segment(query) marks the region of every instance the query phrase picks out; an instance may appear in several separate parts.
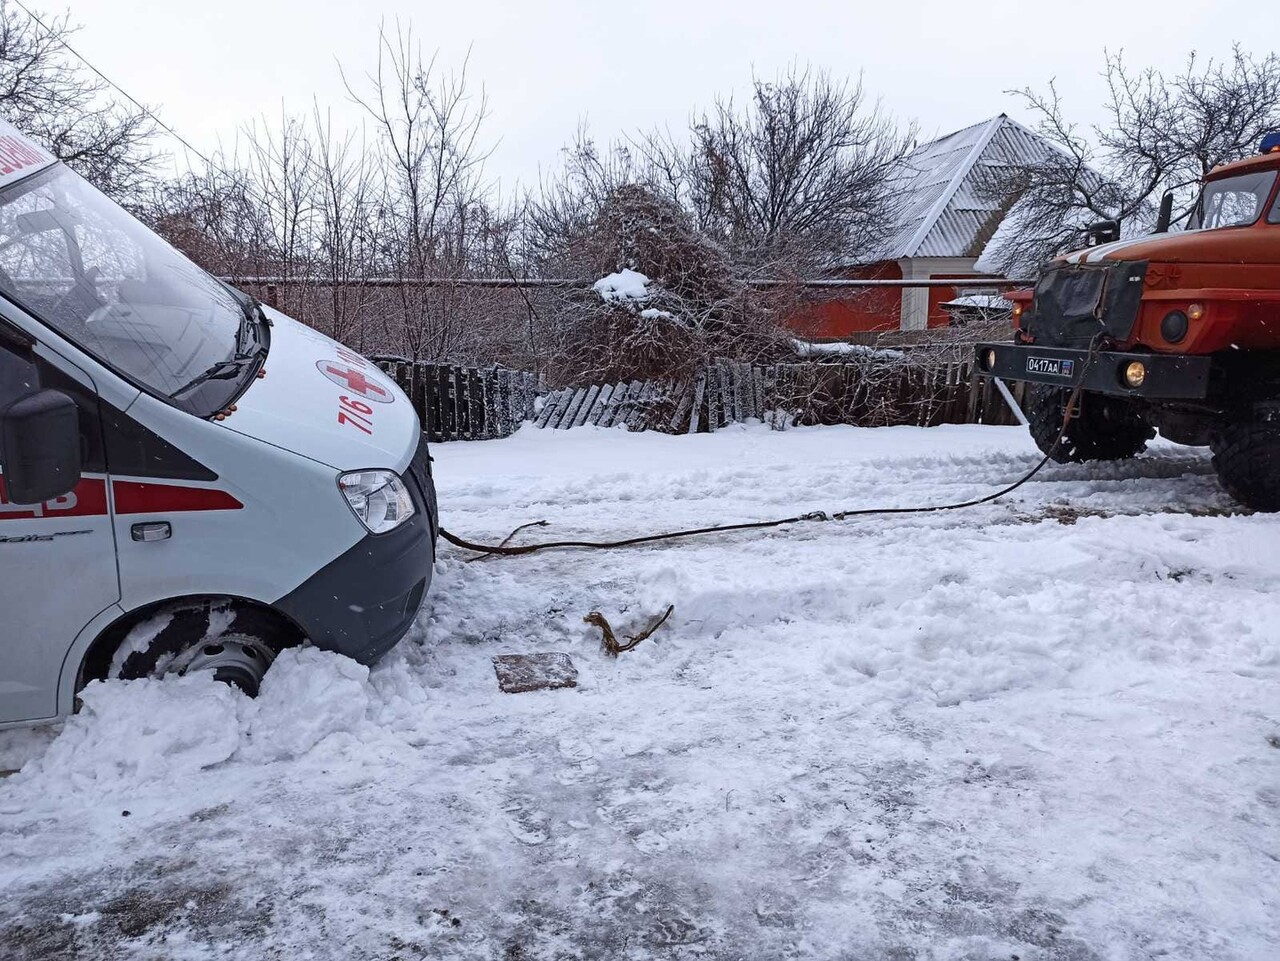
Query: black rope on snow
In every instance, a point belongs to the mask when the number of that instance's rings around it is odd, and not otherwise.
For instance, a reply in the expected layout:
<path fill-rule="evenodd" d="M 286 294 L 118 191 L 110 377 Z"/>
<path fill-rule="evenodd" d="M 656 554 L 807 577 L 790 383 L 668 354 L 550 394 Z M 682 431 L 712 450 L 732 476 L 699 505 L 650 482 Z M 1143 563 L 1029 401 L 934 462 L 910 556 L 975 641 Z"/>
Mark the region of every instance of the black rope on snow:
<path fill-rule="evenodd" d="M 499 545 L 476 544 L 440 528 L 440 536 L 457 547 L 487 555 L 518 556 L 552 549 L 614 549 L 717 533 L 769 529 L 810 521 L 842 521 L 849 518 L 866 516 L 935 513 L 963 509 L 989 503 L 1013 492 L 1031 480 L 1046 466 L 1062 443 L 1083 387 L 1085 376 L 1095 361 L 1098 343 L 1096 337 L 1080 376 L 1080 383 L 1072 392 L 1064 408 L 1062 425 L 1052 447 L 1032 469 L 1011 484 L 989 495 L 961 502 L 939 505 L 907 507 L 859 508 L 830 514 L 820 511 L 774 520 L 707 527 L 646 535 L 612 541 L 564 540 L 525 545 L 509 546 L 508 542 L 515 533 L 531 524 L 518 528 Z"/>
<path fill-rule="evenodd" d="M 841 521 L 854 517 L 878 515 L 931 513 L 955 510 L 976 506 L 993 501 L 1012 492 L 1031 480 L 1049 462 L 1061 439 L 1033 469 L 1012 484 L 990 495 L 963 502 L 942 505 L 853 509 L 831 514 L 819 511 L 782 519 L 673 531 L 611 541 L 587 541 L 567 540 L 515 546 L 478 544 L 468 541 L 441 527 L 440 536 L 453 545 L 483 554 L 510 556 L 524 555 L 551 549 L 614 549 L 717 533 L 769 529 L 810 521 Z"/>

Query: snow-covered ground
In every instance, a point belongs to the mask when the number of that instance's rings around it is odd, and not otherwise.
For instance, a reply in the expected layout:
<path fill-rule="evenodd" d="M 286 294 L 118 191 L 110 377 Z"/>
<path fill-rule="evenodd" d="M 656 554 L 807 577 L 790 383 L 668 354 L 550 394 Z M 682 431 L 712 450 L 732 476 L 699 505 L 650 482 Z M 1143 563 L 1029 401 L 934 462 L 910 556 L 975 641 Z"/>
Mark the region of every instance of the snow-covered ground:
<path fill-rule="evenodd" d="M 447 549 L 419 629 L 373 671 L 313 650 L 283 655 L 256 703 L 198 678 L 96 685 L 64 731 L 0 736 L 0 766 L 27 763 L 0 787 L 0 958 L 194 959 L 842 958 L 851 960 L 1271 961 L 1280 947 L 1280 517 L 1233 515 L 1203 452 L 1162 446 L 1132 463 L 1049 468 L 1004 502 L 950 514 L 859 519 L 605 553 L 559 553 L 467 563 Z M 765 430 L 754 426 L 695 437 L 527 430 L 505 441 L 439 446 L 436 466 L 446 525 L 460 534 L 498 538 L 520 523 L 544 518 L 553 525 L 521 536 L 610 535 L 843 508 L 967 499 L 1011 480 L 1037 460 L 1023 430 L 995 428 Z M 498 693 L 491 655 L 567 651 L 581 672 L 578 689 L 515 695 Z M 599 609 L 623 634 L 670 605 L 676 613 L 654 637 L 613 661 L 583 615 Z"/>

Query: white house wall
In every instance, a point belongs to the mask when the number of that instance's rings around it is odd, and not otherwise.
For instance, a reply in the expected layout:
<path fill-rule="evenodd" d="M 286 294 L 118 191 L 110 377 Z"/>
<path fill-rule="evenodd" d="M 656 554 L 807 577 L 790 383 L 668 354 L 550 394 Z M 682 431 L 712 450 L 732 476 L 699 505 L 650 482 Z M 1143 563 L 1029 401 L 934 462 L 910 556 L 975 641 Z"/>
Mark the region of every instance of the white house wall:
<path fill-rule="evenodd" d="M 905 258 L 899 261 L 904 280 L 928 280 L 940 275 L 953 278 L 957 275 L 964 276 L 982 276 L 975 268 L 976 258 L 939 257 L 935 258 Z M 903 288 L 900 330 L 925 330 L 928 326 L 930 288 Z"/>

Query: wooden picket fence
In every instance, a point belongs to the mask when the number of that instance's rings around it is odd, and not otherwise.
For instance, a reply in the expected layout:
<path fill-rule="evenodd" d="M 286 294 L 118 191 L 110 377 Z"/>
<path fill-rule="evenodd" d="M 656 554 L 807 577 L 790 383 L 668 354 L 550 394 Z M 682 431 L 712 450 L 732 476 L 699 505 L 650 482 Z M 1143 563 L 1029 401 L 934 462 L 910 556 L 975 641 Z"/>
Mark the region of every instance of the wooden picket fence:
<path fill-rule="evenodd" d="M 529 372 L 499 368 L 480 368 L 412 362 L 397 358 L 373 357 L 373 361 L 404 390 L 418 414 L 430 441 L 475 440 L 500 438 L 510 435 L 524 422 L 533 417 L 538 397 L 546 391 L 541 377 Z"/>
<path fill-rule="evenodd" d="M 895 424 L 930 426 L 946 423 L 1013 424 L 1015 419 L 987 377 L 977 374 L 971 361 L 957 361 L 918 367 L 901 365 L 879 369 L 876 365 L 835 363 L 760 365 L 725 362 L 710 365 L 689 384 L 658 380 L 565 388 L 548 394 L 534 423 L 543 428 L 562 429 L 587 425 L 680 433 L 701 433 L 753 418 L 781 431 L 797 424 L 849 423 L 876 426 Z"/>
<path fill-rule="evenodd" d="M 564 429 L 587 425 L 602 427 L 626 426 L 630 430 L 660 430 L 670 433 L 684 432 L 683 427 L 692 418 L 696 423 L 706 389 L 704 377 L 693 384 L 681 384 L 670 381 L 636 381 L 611 385 L 595 385 L 567 388 L 550 393 L 534 423 L 541 428 Z"/>
<path fill-rule="evenodd" d="M 527 420 L 542 428 L 563 429 L 586 425 L 679 433 L 705 432 L 754 419 L 781 431 L 796 425 L 847 423 L 874 426 L 901 424 L 931 426 L 947 423 L 1013 424 L 1015 419 L 989 377 L 975 371 L 971 361 L 959 360 L 926 366 L 825 363 L 754 365 L 724 361 L 710 365 L 690 382 L 655 380 L 566 388 L 548 393 L 541 377 L 526 371 L 421 363 L 377 356 L 372 360 L 398 383 L 410 399 L 432 442 L 492 439 L 508 436 Z M 1023 401 L 1025 384 L 1011 385 L 1016 401 Z"/>

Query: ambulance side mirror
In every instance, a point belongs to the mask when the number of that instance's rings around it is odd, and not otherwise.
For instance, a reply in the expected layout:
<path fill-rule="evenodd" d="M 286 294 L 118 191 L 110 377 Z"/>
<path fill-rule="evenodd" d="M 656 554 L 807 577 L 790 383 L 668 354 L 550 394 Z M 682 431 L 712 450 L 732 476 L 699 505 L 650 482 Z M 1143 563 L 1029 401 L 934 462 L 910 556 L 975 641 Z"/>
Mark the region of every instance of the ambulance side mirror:
<path fill-rule="evenodd" d="M 15 505 L 38 504 L 63 496 L 73 490 L 80 481 L 82 466 L 78 408 L 70 397 L 58 390 L 46 389 L 26 396 L 0 409 L 0 462 L 7 500 Z"/>

